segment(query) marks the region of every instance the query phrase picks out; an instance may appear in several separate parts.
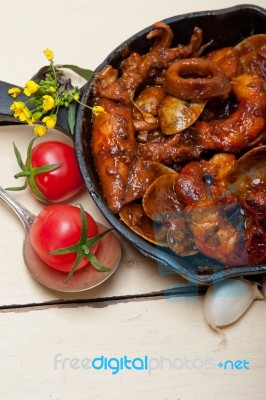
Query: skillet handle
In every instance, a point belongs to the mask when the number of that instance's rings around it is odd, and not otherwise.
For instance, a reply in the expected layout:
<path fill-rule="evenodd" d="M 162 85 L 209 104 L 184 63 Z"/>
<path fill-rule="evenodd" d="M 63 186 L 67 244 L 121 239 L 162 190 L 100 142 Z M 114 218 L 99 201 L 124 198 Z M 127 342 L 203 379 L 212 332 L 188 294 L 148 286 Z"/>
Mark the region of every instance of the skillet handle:
<path fill-rule="evenodd" d="M 10 107 L 15 100 L 8 94 L 8 90 L 16 85 L 11 84 L 1 81 L 0 82 L 0 126 L 7 125 L 13 125 L 24 124 L 16 118 L 14 118 L 13 113 L 10 109 Z M 73 139 L 73 135 L 71 135 L 68 123 L 67 111 L 64 107 L 60 107 L 57 116 L 57 124 L 55 128 L 60 131 L 67 135 Z M 29 98 L 21 94 L 18 101 L 24 101 Z"/>
<path fill-rule="evenodd" d="M 11 96 L 8 95 L 8 90 L 15 86 L 8 83 L 1 81 L 0 82 L 0 125 L 5 125 L 22 124 L 20 121 L 13 117 L 13 113 L 10 109 L 10 107 L 14 100 Z"/>

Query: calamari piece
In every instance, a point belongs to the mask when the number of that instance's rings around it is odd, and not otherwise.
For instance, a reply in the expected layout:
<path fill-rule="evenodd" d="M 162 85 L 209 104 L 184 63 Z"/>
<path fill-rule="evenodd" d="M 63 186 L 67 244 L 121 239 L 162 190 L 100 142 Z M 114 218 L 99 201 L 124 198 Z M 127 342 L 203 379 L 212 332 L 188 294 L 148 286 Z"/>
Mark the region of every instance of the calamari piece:
<path fill-rule="evenodd" d="M 169 135 L 182 132 L 193 124 L 198 118 L 202 112 L 205 106 L 206 102 L 204 101 L 188 101 L 182 100 L 172 96 L 167 96 L 162 103 L 159 113 L 159 120 L 161 129 L 164 134 Z"/>
<path fill-rule="evenodd" d="M 127 106 L 131 106 L 131 98 L 128 92 L 124 86 L 122 81 L 118 77 L 118 70 L 113 68 L 111 65 L 106 65 L 100 72 L 96 73 L 93 84 L 93 88 L 94 96 L 108 99 L 118 101 L 122 104 Z"/>
<path fill-rule="evenodd" d="M 163 175 L 159 177 L 149 186 L 144 195 L 142 202 L 143 208 L 147 216 L 153 220 L 160 223 L 166 221 L 167 221 L 169 212 L 172 219 L 175 211 L 182 209 L 182 204 L 178 200 L 176 195 L 175 186 L 175 182 L 178 176 L 177 172 L 171 174 Z"/>
<path fill-rule="evenodd" d="M 129 174 L 131 170 L 132 164 L 136 154 L 136 149 L 131 110 L 123 105 L 119 105 L 112 101 L 104 99 L 102 99 L 96 104 L 103 107 L 105 111 L 97 116 L 94 116 L 92 134 L 92 148 L 96 166 L 104 195 L 111 210 L 116 213 L 120 210 L 125 201 L 125 197 Z"/>
<path fill-rule="evenodd" d="M 200 48 L 202 41 L 202 32 L 200 28 L 195 28 L 188 45 L 180 45 L 174 48 L 169 48 L 173 35 L 171 28 L 166 24 L 162 22 L 158 22 L 154 24 L 154 30 L 148 33 L 147 39 L 155 39 L 155 43 L 147 54 L 141 55 L 133 51 L 121 64 L 122 77 L 118 77 L 118 70 L 107 64 L 102 71 L 96 74 L 94 85 L 94 96 L 120 101 L 120 103 L 128 106 L 133 99 L 137 88 L 149 77 L 154 77 L 160 71 L 167 67 L 172 61 L 192 55 L 200 52 Z"/>
<path fill-rule="evenodd" d="M 188 58 L 179 60 L 171 64 L 167 70 L 165 76 L 165 88 L 168 93 L 180 99 L 187 100 L 208 100 L 217 96 L 226 98 L 231 90 L 231 85 L 222 68 L 216 63 L 206 59 L 200 58 Z"/>
<path fill-rule="evenodd" d="M 200 52 L 200 48 L 202 41 L 202 32 L 200 28 L 195 27 L 189 44 L 185 45 L 180 45 L 174 48 L 170 48 L 173 36 L 173 33 L 170 26 L 161 21 L 154 24 L 155 29 L 148 33 L 147 38 L 148 40 L 155 39 L 155 43 L 151 49 L 147 54 L 141 56 L 137 53 L 133 52 L 128 58 L 123 61 L 121 65 L 122 71 L 122 76 L 121 80 L 133 99 L 137 87 L 147 78 L 153 76 L 159 71 L 168 67 L 171 62 L 178 59 L 190 56 L 196 53 Z"/>
<path fill-rule="evenodd" d="M 158 224 L 147 217 L 145 213 L 141 204 L 133 203 L 124 206 L 119 213 L 121 220 L 133 231 L 137 234 L 150 242 L 159 246 L 168 247 L 167 238 L 166 240 L 168 225 Z"/>
<path fill-rule="evenodd" d="M 249 37 L 245 39 L 236 46 L 235 47 L 236 50 L 240 59 L 240 63 L 243 73 L 253 74 L 255 73 L 260 75 L 262 79 L 266 79 L 266 66 L 265 62 L 266 58 L 266 34 L 260 34 L 254 35 Z"/>
<path fill-rule="evenodd" d="M 201 154 L 204 150 L 204 148 L 200 142 L 200 139 L 198 135 L 196 130 L 191 128 L 181 134 L 181 133 L 176 134 L 167 136 L 167 135 L 155 136 L 154 140 L 150 140 L 144 141 L 138 143 L 138 151 L 143 159 L 156 161 L 168 165 L 170 165 L 174 163 L 179 162 L 187 161 L 193 159 L 198 159 Z M 149 139 L 150 133 L 147 138 Z"/>

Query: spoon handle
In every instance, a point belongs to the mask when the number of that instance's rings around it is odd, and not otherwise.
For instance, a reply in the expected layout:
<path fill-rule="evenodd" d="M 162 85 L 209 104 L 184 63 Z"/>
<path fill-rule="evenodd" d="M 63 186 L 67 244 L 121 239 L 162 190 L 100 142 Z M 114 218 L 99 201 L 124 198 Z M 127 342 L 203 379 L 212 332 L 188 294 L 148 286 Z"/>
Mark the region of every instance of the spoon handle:
<path fill-rule="evenodd" d="M 11 195 L 0 186 L 0 200 L 5 204 L 11 208 L 19 218 L 21 221 L 25 229 L 28 229 L 29 227 L 33 222 L 36 217 L 34 214 L 33 214 L 28 210 L 21 204 L 14 199 Z"/>

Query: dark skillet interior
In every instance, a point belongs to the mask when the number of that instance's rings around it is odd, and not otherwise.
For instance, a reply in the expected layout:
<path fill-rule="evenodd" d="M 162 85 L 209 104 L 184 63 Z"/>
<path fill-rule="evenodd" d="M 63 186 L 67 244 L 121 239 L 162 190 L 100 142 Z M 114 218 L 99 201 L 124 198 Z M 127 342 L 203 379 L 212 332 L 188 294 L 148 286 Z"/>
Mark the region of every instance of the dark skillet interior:
<path fill-rule="evenodd" d="M 255 274 L 266 272 L 266 265 L 227 268 L 203 256 L 181 258 L 166 250 L 155 246 L 141 238 L 132 231 L 115 215 L 108 208 L 100 186 L 92 155 L 91 144 L 91 115 L 87 109 L 78 109 L 75 137 L 75 146 L 80 167 L 87 189 L 95 202 L 105 217 L 114 228 L 143 254 L 157 261 L 159 265 L 168 266 L 171 271 L 179 274 L 193 282 L 201 284 L 207 284 L 232 276 Z M 203 44 L 215 40 L 208 50 L 235 45 L 248 36 L 260 33 L 266 33 L 266 10 L 252 5 L 241 5 L 236 7 L 215 11 L 198 12 L 172 17 L 163 21 L 170 25 L 174 33 L 173 47 L 179 44 L 187 44 L 196 25 L 203 30 Z M 148 52 L 151 46 L 151 41 L 147 40 L 146 35 L 154 28 L 150 26 L 131 37 L 114 50 L 96 70 L 96 72 L 102 69 L 104 65 L 110 64 L 117 69 L 121 62 L 131 51 L 136 51 L 142 54 Z M 82 101 L 87 104 L 91 104 L 90 80 L 85 86 Z"/>

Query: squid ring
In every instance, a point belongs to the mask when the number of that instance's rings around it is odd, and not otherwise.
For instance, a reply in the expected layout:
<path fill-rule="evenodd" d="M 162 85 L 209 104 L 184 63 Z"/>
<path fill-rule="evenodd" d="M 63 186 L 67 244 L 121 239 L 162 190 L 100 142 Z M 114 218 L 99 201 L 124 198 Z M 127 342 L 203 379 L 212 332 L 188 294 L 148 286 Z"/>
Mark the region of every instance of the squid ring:
<path fill-rule="evenodd" d="M 184 59 L 177 61 L 170 65 L 170 66 L 166 72 L 165 79 L 165 86 L 168 93 L 180 99 L 187 100 L 206 100 L 213 97 L 220 96 L 226 96 L 229 94 L 231 86 L 229 81 L 222 69 L 217 63 L 206 59 L 198 58 L 192 58 L 188 59 Z"/>

